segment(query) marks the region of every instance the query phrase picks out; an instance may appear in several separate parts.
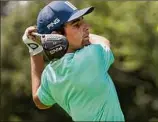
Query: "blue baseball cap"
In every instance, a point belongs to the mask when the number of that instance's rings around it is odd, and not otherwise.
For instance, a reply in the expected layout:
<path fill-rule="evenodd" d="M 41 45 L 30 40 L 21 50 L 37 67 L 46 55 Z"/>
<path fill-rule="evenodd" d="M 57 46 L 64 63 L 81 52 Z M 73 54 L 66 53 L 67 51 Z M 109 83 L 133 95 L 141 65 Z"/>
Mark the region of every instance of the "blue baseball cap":
<path fill-rule="evenodd" d="M 37 32 L 41 34 L 48 34 L 52 33 L 52 31 L 60 29 L 62 25 L 63 25 L 67 22 L 69 22 L 78 18 L 87 14 L 91 13 L 94 9 L 94 7 L 90 7 L 79 10 L 72 4 L 70 2 L 66 1 L 53 1 L 47 5 L 40 11 L 38 16 L 37 19 Z"/>

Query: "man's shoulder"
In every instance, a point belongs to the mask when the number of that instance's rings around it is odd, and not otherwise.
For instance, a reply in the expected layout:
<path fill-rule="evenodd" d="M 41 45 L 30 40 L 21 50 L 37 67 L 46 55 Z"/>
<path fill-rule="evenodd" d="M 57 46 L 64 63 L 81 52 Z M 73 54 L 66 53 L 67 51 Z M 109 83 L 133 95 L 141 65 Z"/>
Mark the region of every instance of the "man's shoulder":
<path fill-rule="evenodd" d="M 43 77 L 48 77 L 50 75 L 48 74 L 53 74 L 54 72 L 53 68 L 52 68 L 50 63 L 48 64 L 47 64 L 42 73 L 42 77 L 45 78 Z"/>
<path fill-rule="evenodd" d="M 81 69 L 83 70 L 87 67 L 93 65 L 97 65 L 99 62 L 100 58 L 102 54 L 101 53 L 102 49 L 101 51 L 101 46 L 96 44 L 92 44 L 88 46 L 86 46 L 83 48 L 75 52 L 74 55 L 73 59 L 71 63 L 72 63 L 72 69 Z"/>
<path fill-rule="evenodd" d="M 86 46 L 83 48 L 75 52 L 74 57 L 75 60 L 81 60 L 79 59 L 87 60 L 89 59 L 92 60 L 90 59 L 95 60 L 95 58 L 99 57 L 97 56 L 101 54 L 102 50 L 102 49 L 101 45 L 97 44 L 92 44 L 87 46 Z"/>
<path fill-rule="evenodd" d="M 75 54 L 80 54 L 85 55 L 92 52 L 96 52 L 100 47 L 101 49 L 101 45 L 97 44 L 91 44 L 87 46 L 86 46 L 81 49 L 76 51 Z"/>
<path fill-rule="evenodd" d="M 60 71 L 60 72 L 64 71 L 65 72 L 76 69 L 77 68 L 82 68 L 86 66 L 87 65 L 93 64 L 94 63 L 98 63 L 99 58 L 100 60 L 99 56 L 99 54 L 101 58 L 101 53 L 102 49 L 101 49 L 102 47 L 98 44 L 92 44 L 87 46 L 86 46 L 83 48 L 79 50 L 78 50 L 74 53 L 68 53 L 64 55 L 61 59 L 54 61 L 50 62 L 45 68 L 43 72 L 44 76 L 45 74 L 46 76 L 47 72 L 51 72 L 52 73 Z"/>

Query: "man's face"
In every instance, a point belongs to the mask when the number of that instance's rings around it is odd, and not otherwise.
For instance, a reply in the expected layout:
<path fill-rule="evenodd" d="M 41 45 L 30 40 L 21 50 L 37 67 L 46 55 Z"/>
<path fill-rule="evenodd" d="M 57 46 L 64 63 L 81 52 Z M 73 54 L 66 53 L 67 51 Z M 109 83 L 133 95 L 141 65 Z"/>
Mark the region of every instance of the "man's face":
<path fill-rule="evenodd" d="M 75 51 L 76 50 L 82 48 L 82 47 L 90 44 L 89 39 L 89 27 L 87 23 L 85 23 L 85 20 L 84 22 L 83 17 L 82 17 L 80 18 L 79 18 L 70 22 L 65 25 L 65 35 L 69 42 L 69 50 Z"/>

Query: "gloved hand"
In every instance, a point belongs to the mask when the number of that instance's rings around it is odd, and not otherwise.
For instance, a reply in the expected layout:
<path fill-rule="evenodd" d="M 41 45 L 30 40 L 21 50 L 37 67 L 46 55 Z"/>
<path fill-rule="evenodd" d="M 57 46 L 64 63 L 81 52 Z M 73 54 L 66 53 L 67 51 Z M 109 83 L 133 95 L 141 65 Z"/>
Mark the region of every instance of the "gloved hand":
<path fill-rule="evenodd" d="M 36 32 L 37 30 L 35 26 L 31 26 L 26 29 L 24 34 L 22 38 L 23 42 L 25 43 L 29 50 L 30 55 L 33 56 L 38 54 L 42 52 L 43 51 L 43 47 L 39 44 L 35 41 L 37 41 L 35 36 L 31 34 L 33 33 L 31 32 Z"/>

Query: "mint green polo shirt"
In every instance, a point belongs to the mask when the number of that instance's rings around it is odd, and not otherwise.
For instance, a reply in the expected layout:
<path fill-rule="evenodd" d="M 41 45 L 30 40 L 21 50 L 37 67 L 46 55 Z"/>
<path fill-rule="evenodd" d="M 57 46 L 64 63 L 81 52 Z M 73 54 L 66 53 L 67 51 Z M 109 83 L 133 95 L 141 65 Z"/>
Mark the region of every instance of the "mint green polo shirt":
<path fill-rule="evenodd" d="M 56 103 L 60 105 L 72 118 L 75 121 L 124 121 L 124 116 L 122 112 L 115 87 L 111 78 L 107 72 L 110 66 L 114 62 L 114 58 L 111 50 L 98 44 L 92 44 L 79 50 L 74 53 L 68 53 L 63 57 L 57 61 L 51 62 L 47 65 L 42 74 L 41 80 L 41 84 L 37 92 L 39 98 L 41 102 L 45 105 L 50 106 Z"/>

